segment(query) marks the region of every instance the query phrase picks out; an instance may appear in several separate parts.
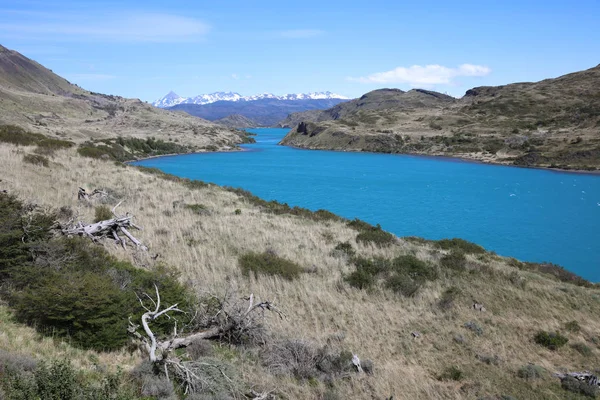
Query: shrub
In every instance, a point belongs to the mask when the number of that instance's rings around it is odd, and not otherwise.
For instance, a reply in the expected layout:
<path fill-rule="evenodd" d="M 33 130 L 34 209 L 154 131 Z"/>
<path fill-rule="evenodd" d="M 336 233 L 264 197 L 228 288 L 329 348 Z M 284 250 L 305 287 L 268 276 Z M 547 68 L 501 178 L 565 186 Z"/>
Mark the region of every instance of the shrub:
<path fill-rule="evenodd" d="M 521 367 L 517 372 L 517 376 L 522 379 L 529 380 L 542 379 L 545 374 L 544 368 L 536 365 L 529 364 Z"/>
<path fill-rule="evenodd" d="M 435 268 L 411 255 L 399 256 L 392 260 L 391 265 L 391 273 L 386 280 L 386 286 L 396 292 L 408 297 L 414 296 L 417 292 L 427 281 L 431 281 L 437 279 L 438 275 Z"/>
<path fill-rule="evenodd" d="M 242 213 L 241 209 L 237 209 L 234 211 L 235 215 L 241 215 Z"/>
<path fill-rule="evenodd" d="M 114 217 L 111 210 L 107 206 L 103 205 L 99 206 L 95 206 L 95 215 L 94 222 L 98 222 L 106 220 L 108 220 Z"/>
<path fill-rule="evenodd" d="M 118 348 L 127 342 L 127 319 L 129 315 L 138 320 L 143 312 L 134 292 L 153 294 L 155 282 L 159 288 L 165 305 L 177 303 L 184 309 L 191 304 L 186 289 L 179 284 L 174 273 L 162 266 L 150 271 L 138 269 L 126 262 L 117 261 L 102 248 L 83 238 L 60 238 L 52 240 L 50 229 L 56 217 L 52 214 L 33 211 L 8 194 L 0 194 L 0 277 L 7 289 L 4 297 L 14 309 L 17 320 L 31 324 L 42 333 L 48 333 L 61 337 L 70 337 L 73 344 L 86 348 L 102 350 Z M 167 319 L 155 321 L 156 333 L 172 332 L 174 321 L 184 316 L 174 316 L 173 322 Z M 27 220 L 29 233 L 23 236 L 22 222 Z"/>
<path fill-rule="evenodd" d="M 453 250 L 448 254 L 443 256 L 440 260 L 440 265 L 445 268 L 451 269 L 455 271 L 463 271 L 466 269 L 465 265 L 466 259 L 465 255 L 462 251 L 458 250 Z"/>
<path fill-rule="evenodd" d="M 378 224 L 377 226 L 360 232 L 357 236 L 356 241 L 365 245 L 371 243 L 378 247 L 385 247 L 390 245 L 395 241 L 395 237 L 392 234 L 381 229 L 381 228 Z"/>
<path fill-rule="evenodd" d="M 470 321 L 466 323 L 465 322 L 464 327 L 472 331 L 478 336 L 479 336 L 483 335 L 484 332 L 483 327 L 480 326 L 477 322 L 473 321 Z"/>
<path fill-rule="evenodd" d="M 344 279 L 351 286 L 360 289 L 368 289 L 372 287 L 375 283 L 375 279 L 373 275 L 364 270 L 360 269 L 356 269 L 356 270 L 347 275 Z"/>
<path fill-rule="evenodd" d="M 205 215 L 209 214 L 208 208 L 205 205 L 201 204 L 185 204 L 185 208 L 188 209 L 194 213 L 200 215 Z"/>
<path fill-rule="evenodd" d="M 575 343 L 571 345 L 571 347 L 582 355 L 586 357 L 592 356 L 592 352 L 591 348 L 583 343 Z"/>
<path fill-rule="evenodd" d="M 461 290 L 454 286 L 452 286 L 444 291 L 439 301 L 438 300 L 438 305 L 443 311 L 450 310 L 454 305 L 456 298 L 461 295 Z"/>
<path fill-rule="evenodd" d="M 571 321 L 570 321 L 565 324 L 565 329 L 570 332 L 577 333 L 581 331 L 581 327 L 577 321 L 575 320 Z"/>
<path fill-rule="evenodd" d="M 346 255 L 350 257 L 352 257 L 357 253 L 350 242 L 346 241 L 347 242 L 340 242 L 335 246 L 334 250 L 338 252 Z"/>
<path fill-rule="evenodd" d="M 589 397 L 595 398 L 599 391 L 599 387 L 595 385 L 591 385 L 585 382 L 580 381 L 575 378 L 570 376 L 566 376 L 565 378 L 561 379 L 561 387 L 565 390 L 583 395 Z"/>
<path fill-rule="evenodd" d="M 11 144 L 25 146 L 35 145 L 37 143 L 47 138 L 43 135 L 26 131 L 22 128 L 14 125 L 0 125 L 0 142 L 10 143 Z"/>
<path fill-rule="evenodd" d="M 438 380 L 445 381 L 459 381 L 463 379 L 464 375 L 462 371 L 456 366 L 451 366 L 447 368 L 438 376 Z"/>
<path fill-rule="evenodd" d="M 401 255 L 392 260 L 392 268 L 396 273 L 406 275 L 414 280 L 421 281 L 432 281 L 438 278 L 437 270 L 432 266 L 425 262 L 411 255 Z"/>
<path fill-rule="evenodd" d="M 30 164 L 35 165 L 40 165 L 45 167 L 49 167 L 50 163 L 50 161 L 45 157 L 41 155 L 27 154 L 23 156 L 23 161 Z"/>
<path fill-rule="evenodd" d="M 114 399 L 127 400 L 136 398 L 131 388 L 124 385 L 121 378 L 121 373 L 89 376 L 93 379 L 82 379 L 83 371 L 76 370 L 68 360 L 55 360 L 49 363 L 41 362 L 32 373 L 25 373 L 15 370 L 11 370 L 4 377 L 2 383 L 7 399 L 16 400 L 36 399 L 61 400 L 110 400 Z"/>
<path fill-rule="evenodd" d="M 261 274 L 268 275 L 276 275 L 288 280 L 292 280 L 298 277 L 303 270 L 303 268 L 297 264 L 291 261 L 276 255 L 272 252 L 267 251 L 262 253 L 247 253 L 239 257 L 239 265 L 244 275 L 248 276 L 252 272 L 256 278 Z"/>
<path fill-rule="evenodd" d="M 437 241 L 437 246 L 445 250 L 452 250 L 457 249 L 462 251 L 468 254 L 482 254 L 487 252 L 483 247 L 471 242 L 458 238 L 453 238 L 451 239 L 444 239 Z"/>
<path fill-rule="evenodd" d="M 561 347 L 562 347 L 568 343 L 568 338 L 567 338 L 559 333 L 558 332 L 554 333 L 544 331 L 540 331 L 535 335 L 534 340 L 535 342 L 551 350 L 556 350 Z"/>
<path fill-rule="evenodd" d="M 332 352 L 326 347 L 318 347 L 309 342 L 294 339 L 275 342 L 265 348 L 261 355 L 264 365 L 274 374 L 280 376 L 290 375 L 299 380 L 329 380 L 336 376 L 344 375 L 356 370 L 352 363 L 352 353 L 348 351 Z M 372 372 L 372 362 L 366 362 L 367 367 Z"/>

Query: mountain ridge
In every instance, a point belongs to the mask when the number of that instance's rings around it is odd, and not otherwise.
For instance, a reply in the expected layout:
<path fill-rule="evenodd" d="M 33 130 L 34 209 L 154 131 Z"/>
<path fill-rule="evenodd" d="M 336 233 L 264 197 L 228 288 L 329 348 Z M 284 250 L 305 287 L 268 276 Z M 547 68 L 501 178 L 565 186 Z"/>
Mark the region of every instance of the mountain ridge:
<path fill-rule="evenodd" d="M 235 92 L 215 92 L 208 94 L 203 94 L 191 97 L 181 97 L 171 90 L 168 94 L 153 102 L 152 105 L 159 108 L 167 108 L 182 104 L 192 104 L 203 105 L 213 103 L 219 101 L 230 101 L 234 102 L 243 101 L 253 101 L 265 99 L 272 99 L 285 101 L 302 100 L 311 100 L 334 99 L 348 100 L 348 97 L 333 93 L 329 91 L 321 92 L 300 93 L 292 94 L 287 94 L 279 96 L 271 93 L 265 93 L 249 96 L 243 96 Z"/>

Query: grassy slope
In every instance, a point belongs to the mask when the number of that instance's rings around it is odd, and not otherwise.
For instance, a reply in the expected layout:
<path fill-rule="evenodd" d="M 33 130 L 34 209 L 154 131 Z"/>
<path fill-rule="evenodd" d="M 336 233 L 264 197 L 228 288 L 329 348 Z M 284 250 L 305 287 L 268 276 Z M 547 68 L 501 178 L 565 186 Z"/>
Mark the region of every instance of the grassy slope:
<path fill-rule="evenodd" d="M 437 101 L 427 101 L 427 92 L 410 91 L 406 93 L 384 89 L 371 92 L 360 98 L 322 112 L 291 116 L 286 123 L 302 121 L 311 122 L 306 129 L 294 128 L 281 144 L 314 149 L 332 149 L 394 153 L 407 153 L 454 156 L 489 162 L 527 166 L 557 167 L 567 169 L 600 169 L 600 93 L 598 89 L 600 67 L 534 83 L 521 83 L 495 87 L 480 87 L 469 90 L 463 99 L 451 101 L 442 97 Z"/>
<path fill-rule="evenodd" d="M 600 292 L 596 289 L 579 287 L 509 266 L 506 259 L 491 255 L 469 256 L 469 272 L 458 274 L 445 271 L 441 280 L 431 283 L 414 298 L 404 298 L 385 290 L 363 291 L 349 287 L 341 277 L 353 269 L 345 258 L 331 255 L 337 242 L 349 241 L 363 256 L 412 254 L 429 262 L 438 263 L 444 252 L 429 245 L 400 240 L 390 247 L 382 249 L 356 243 L 356 232 L 341 222 L 322 223 L 288 215 L 270 215 L 237 195 L 214 186 L 193 191 L 179 183 L 165 180 L 132 167 L 117 166 L 113 162 L 80 158 L 73 149 L 59 151 L 48 168 L 24 163 L 23 156 L 34 149 L 0 144 L 0 188 L 39 205 L 51 207 L 71 206 L 83 220 L 92 221 L 94 208 L 76 201 L 77 187 L 104 188 L 125 201 L 120 208 L 134 214 L 136 223 L 144 228 L 137 236 L 167 263 L 176 266 L 198 291 L 220 292 L 230 285 L 237 287 L 240 294 L 253 293 L 260 298 L 273 300 L 289 315 L 286 320 L 269 317 L 266 323 L 273 334 L 293 338 L 302 338 L 323 344 L 335 337 L 344 336 L 343 345 L 362 357 L 375 360 L 374 376 L 359 376 L 335 383 L 342 398 L 382 398 L 393 395 L 397 398 L 467 399 L 488 395 L 512 395 L 519 399 L 565 397 L 557 379 L 547 376 L 540 381 L 528 382 L 516 376 L 516 371 L 530 361 L 553 372 L 563 368 L 573 370 L 590 369 L 600 361 L 600 351 L 592 342 L 600 328 Z M 324 383 L 310 384 L 272 376 L 259 365 L 251 352 L 235 350 L 226 354 L 239 366 L 245 380 L 262 389 L 274 389 L 290 398 L 318 398 L 326 391 Z M 292 282 L 274 278 L 245 278 L 237 265 L 238 256 L 247 251 L 263 251 L 267 248 L 313 271 Z M 538 329 L 564 331 L 564 323 L 576 319 L 582 327 L 581 333 L 567 333 L 571 343 L 583 342 L 592 348 L 592 354 L 585 357 L 568 346 L 554 353 L 533 343 L 532 338 Z M 30 331 L 7 323 L 3 316 L 3 331 L 16 333 L 0 335 L 0 347 L 34 353 L 45 344 L 32 338 Z M 148 254 L 125 251 L 109 242 L 105 245 L 116 256 L 144 266 L 153 263 Z M 460 288 L 462 292 L 451 311 L 443 311 L 436 305 L 444 290 L 452 285 Z M 450 366 L 458 366 L 465 374 L 460 382 L 438 380 L 437 376 Z M 135 359 L 121 353 L 102 356 L 104 360 L 131 366 Z M 197 215 L 179 204 L 204 204 L 209 215 Z M 485 333 L 478 337 L 462 325 L 473 320 L 483 327 Z M 489 365 L 477 360 L 476 355 L 499 356 L 499 365 Z M 480 314 L 471 308 L 472 298 L 484 303 L 488 311 Z M 85 365 L 87 353 L 69 350 L 67 354 Z M 409 332 L 417 330 L 423 334 L 420 339 L 413 340 Z M 453 339 L 461 334 L 466 341 L 460 344 Z"/>
<path fill-rule="evenodd" d="M 90 92 L 70 83 L 38 63 L 18 53 L 0 46 L 0 124 L 14 124 L 35 132 L 80 142 L 87 140 L 113 138 L 117 136 L 126 136 L 142 138 L 153 137 L 164 140 L 176 141 L 199 149 L 206 148 L 230 149 L 243 141 L 243 135 L 236 131 L 183 113 L 171 112 L 155 108 L 137 99 L 130 99 Z"/>

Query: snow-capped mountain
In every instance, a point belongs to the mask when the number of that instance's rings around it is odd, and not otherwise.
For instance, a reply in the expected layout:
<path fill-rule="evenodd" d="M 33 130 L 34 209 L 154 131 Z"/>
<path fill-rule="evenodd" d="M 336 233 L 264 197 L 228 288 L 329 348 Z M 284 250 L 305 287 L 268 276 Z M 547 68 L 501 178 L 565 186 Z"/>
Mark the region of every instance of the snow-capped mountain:
<path fill-rule="evenodd" d="M 217 92 L 208 94 L 204 94 L 193 97 L 182 97 L 171 91 L 167 95 L 152 103 L 155 107 L 166 108 L 181 104 L 194 104 L 201 105 L 213 103 L 219 101 L 230 101 L 234 102 L 243 101 L 254 101 L 263 99 L 292 100 L 342 99 L 344 100 L 350 98 L 327 91 L 325 92 L 316 92 L 296 94 L 286 94 L 282 96 L 278 96 L 270 93 L 266 93 L 250 96 L 243 96 L 234 92 Z"/>

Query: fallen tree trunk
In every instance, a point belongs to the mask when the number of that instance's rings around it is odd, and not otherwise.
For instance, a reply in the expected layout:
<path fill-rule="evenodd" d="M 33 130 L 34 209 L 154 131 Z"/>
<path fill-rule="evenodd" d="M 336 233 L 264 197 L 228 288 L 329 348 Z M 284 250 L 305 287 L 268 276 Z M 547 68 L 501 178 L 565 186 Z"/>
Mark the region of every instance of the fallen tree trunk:
<path fill-rule="evenodd" d="M 127 214 L 124 216 L 116 216 L 115 209 L 122 203 L 118 203 L 112 210 L 114 218 L 97 222 L 92 224 L 87 224 L 81 221 L 71 226 L 62 229 L 63 234 L 72 236 L 76 235 L 88 237 L 94 241 L 109 236 L 113 238 L 117 244 L 121 244 L 125 249 L 126 245 L 126 241 L 119 236 L 120 232 L 126 237 L 137 247 L 145 251 L 149 249 L 129 232 L 128 228 L 141 229 L 132 222 L 133 216 Z"/>

